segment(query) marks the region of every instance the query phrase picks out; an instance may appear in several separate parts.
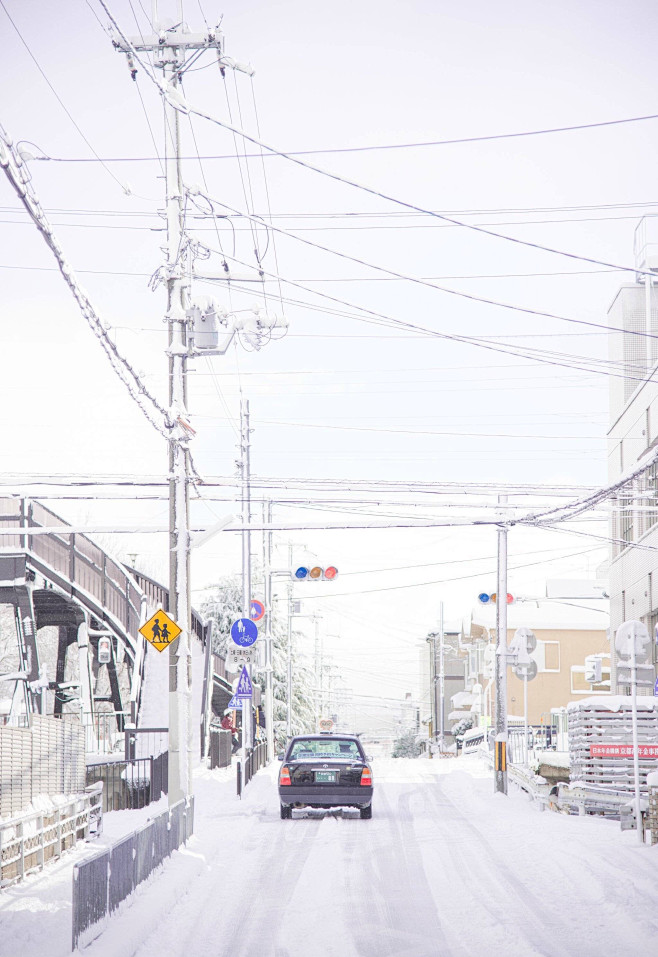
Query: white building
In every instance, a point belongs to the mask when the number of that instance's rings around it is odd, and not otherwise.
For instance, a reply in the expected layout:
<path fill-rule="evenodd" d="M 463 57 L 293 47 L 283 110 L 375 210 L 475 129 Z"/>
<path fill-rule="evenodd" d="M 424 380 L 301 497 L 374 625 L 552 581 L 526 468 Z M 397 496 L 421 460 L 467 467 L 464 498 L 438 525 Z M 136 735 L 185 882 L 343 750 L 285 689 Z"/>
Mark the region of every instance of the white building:
<path fill-rule="evenodd" d="M 623 330 L 609 333 L 610 357 L 614 364 L 610 381 L 610 423 L 608 433 L 608 471 L 610 484 L 649 459 L 658 449 L 658 294 L 653 278 L 638 273 L 638 282 L 621 286 L 608 312 L 609 325 Z M 611 523 L 612 551 L 610 568 L 611 636 L 624 620 L 640 619 L 654 636 L 658 620 L 658 466 L 652 465 L 634 484 L 632 488 L 619 495 L 615 503 Z M 644 219 L 636 234 L 636 262 L 639 270 L 650 269 L 658 274 L 658 242 L 651 242 L 652 230 L 658 239 L 658 221 Z M 617 682 L 616 656 L 613 641 L 611 650 L 613 691 L 627 693 L 628 687 Z M 656 645 L 652 642 L 653 678 L 656 673 Z M 653 689 L 648 686 L 640 691 L 650 695 Z"/>

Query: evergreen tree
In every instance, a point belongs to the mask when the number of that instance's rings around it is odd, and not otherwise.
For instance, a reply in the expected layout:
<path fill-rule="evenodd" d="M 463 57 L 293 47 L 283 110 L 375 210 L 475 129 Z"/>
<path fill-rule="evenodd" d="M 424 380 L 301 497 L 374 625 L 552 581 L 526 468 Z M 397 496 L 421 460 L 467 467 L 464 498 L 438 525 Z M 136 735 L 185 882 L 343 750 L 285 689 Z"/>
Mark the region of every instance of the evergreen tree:
<path fill-rule="evenodd" d="M 408 732 L 396 739 L 392 753 L 392 758 L 404 758 L 409 757 L 414 758 L 419 757 L 421 749 L 415 732 Z"/>
<path fill-rule="evenodd" d="M 218 582 L 204 603 L 201 610 L 203 617 L 214 621 L 212 653 L 225 656 L 232 640 L 230 634 L 232 623 L 243 616 L 241 582 L 238 576 L 224 578 Z M 283 745 L 286 736 L 287 714 L 287 648 L 288 642 L 287 619 L 283 620 L 275 608 L 272 621 L 273 651 L 274 732 L 277 745 Z M 313 690 L 316 680 L 312 670 L 305 665 L 297 649 L 304 637 L 299 631 L 293 631 L 292 672 L 293 676 L 292 725 L 291 729 L 293 734 L 309 732 L 315 729 L 315 722 Z M 266 677 L 262 671 L 255 669 L 254 681 L 264 690 Z"/>

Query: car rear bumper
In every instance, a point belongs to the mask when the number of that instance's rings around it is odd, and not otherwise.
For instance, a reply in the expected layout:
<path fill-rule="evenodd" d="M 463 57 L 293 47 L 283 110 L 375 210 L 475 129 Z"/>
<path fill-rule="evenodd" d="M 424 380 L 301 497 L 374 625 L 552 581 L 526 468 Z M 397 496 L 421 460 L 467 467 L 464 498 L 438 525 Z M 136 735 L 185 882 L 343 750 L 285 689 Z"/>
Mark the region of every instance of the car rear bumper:
<path fill-rule="evenodd" d="M 320 807 L 330 807 L 349 806 L 362 807 L 367 806 L 371 803 L 373 795 L 373 787 L 362 786 L 348 787 L 303 787 L 286 786 L 278 788 L 280 803 L 291 806 L 298 805 L 308 805 Z"/>

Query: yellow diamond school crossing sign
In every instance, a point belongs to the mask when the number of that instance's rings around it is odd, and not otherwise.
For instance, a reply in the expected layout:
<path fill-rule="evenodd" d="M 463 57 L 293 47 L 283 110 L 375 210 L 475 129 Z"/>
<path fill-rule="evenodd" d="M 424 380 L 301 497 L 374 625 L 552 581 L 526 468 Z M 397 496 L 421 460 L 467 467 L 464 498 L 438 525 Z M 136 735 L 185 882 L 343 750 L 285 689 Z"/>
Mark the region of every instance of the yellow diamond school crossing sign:
<path fill-rule="evenodd" d="M 170 645 L 181 633 L 181 628 L 161 609 L 156 612 L 140 627 L 139 631 L 143 636 L 147 640 L 160 652 Z"/>

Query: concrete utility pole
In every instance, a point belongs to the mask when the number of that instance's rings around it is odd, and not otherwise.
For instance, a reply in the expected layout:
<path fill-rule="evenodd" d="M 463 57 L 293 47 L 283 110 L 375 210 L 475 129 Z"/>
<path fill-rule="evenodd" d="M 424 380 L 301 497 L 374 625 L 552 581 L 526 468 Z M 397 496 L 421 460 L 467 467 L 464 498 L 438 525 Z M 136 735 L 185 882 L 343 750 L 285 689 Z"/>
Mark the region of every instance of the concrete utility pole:
<path fill-rule="evenodd" d="M 189 499 L 189 458 L 187 441 L 173 434 L 169 441 L 170 509 L 170 573 L 169 606 L 171 614 L 181 629 L 181 635 L 170 647 L 169 689 L 169 806 L 191 794 L 192 751 L 191 694 L 191 652 L 190 647 L 191 613 L 189 572 L 190 566 Z M 165 103 L 165 158 L 167 243 L 165 264 L 167 293 L 168 354 L 169 374 L 169 401 L 172 416 L 187 421 L 187 309 L 191 300 L 185 252 L 181 255 L 184 228 L 183 189 L 180 156 L 180 130 L 179 113 L 167 99 Z M 179 73 L 185 53 L 176 45 L 168 48 L 170 55 L 162 65 L 164 79 L 174 91 L 179 87 Z"/>
<path fill-rule="evenodd" d="M 249 528 L 251 521 L 250 455 L 249 400 L 241 400 L 240 411 L 240 450 L 241 454 L 240 463 L 242 499 L 242 517 L 243 521 L 242 542 L 242 590 L 243 618 L 251 619 L 251 534 Z M 253 747 L 252 698 L 243 700 L 242 717 L 242 742 L 245 761 L 247 748 Z M 250 679 L 252 669 L 246 666 Z"/>
<path fill-rule="evenodd" d="M 287 595 L 287 625 L 288 629 L 287 634 L 287 715 L 286 726 L 288 739 L 292 734 L 292 695 L 293 687 L 292 664 L 292 619 L 293 615 L 292 602 L 293 587 L 292 577 L 290 577 L 288 582 Z M 293 556 L 293 546 L 289 543 L 288 550 L 288 567 L 292 570 Z"/>
<path fill-rule="evenodd" d="M 439 727 L 439 748 L 442 753 L 444 749 L 445 727 L 445 719 L 444 715 L 445 709 L 445 678 L 444 655 L 444 641 L 445 637 L 444 630 L 444 607 L 443 602 L 440 602 L 440 620 L 439 643 L 439 700 L 440 704 Z"/>
<path fill-rule="evenodd" d="M 497 597 L 496 606 L 496 627 L 497 643 L 495 659 L 495 675 L 496 709 L 494 767 L 494 790 L 499 793 L 508 794 L 507 763 L 507 743 L 508 739 L 507 726 L 507 527 L 504 522 L 506 512 L 502 508 L 499 513 L 498 538 Z M 501 495 L 498 500 L 500 506 L 507 504 L 507 496 Z"/>
<path fill-rule="evenodd" d="M 189 494 L 189 440 L 193 433 L 187 422 L 187 360 L 192 348 L 188 338 L 188 310 L 191 305 L 191 254 L 185 241 L 184 218 L 185 191 L 180 158 L 180 112 L 176 105 L 181 97 L 181 78 L 187 59 L 206 49 L 215 50 L 221 64 L 249 73 L 254 72 L 222 57 L 222 33 L 218 28 L 205 34 L 190 33 L 180 14 L 175 27 L 164 27 L 159 21 L 157 0 L 153 1 L 154 36 L 129 38 L 120 33 L 112 36 L 115 48 L 126 55 L 134 79 L 140 52 L 151 55 L 153 69 L 162 71 L 165 124 L 165 169 L 167 238 L 163 268 L 167 291 L 166 319 L 168 328 L 169 395 L 171 434 L 169 441 L 170 559 L 169 612 L 181 628 L 180 637 L 170 645 L 169 690 L 169 765 L 168 788 L 170 806 L 191 793 L 192 758 L 191 685 L 191 663 L 190 640 L 191 627 Z"/>
<path fill-rule="evenodd" d="M 265 696 L 265 715 L 267 750 L 268 761 L 273 760 L 274 756 L 274 731 L 273 660 L 272 609 L 272 573 L 271 568 L 272 546 L 272 532 L 270 527 L 272 522 L 272 502 L 268 501 L 264 503 L 265 517 L 264 523 L 267 527 L 264 539 L 264 597 L 265 615 L 264 619 L 265 645 L 265 679 L 266 683 Z"/>

